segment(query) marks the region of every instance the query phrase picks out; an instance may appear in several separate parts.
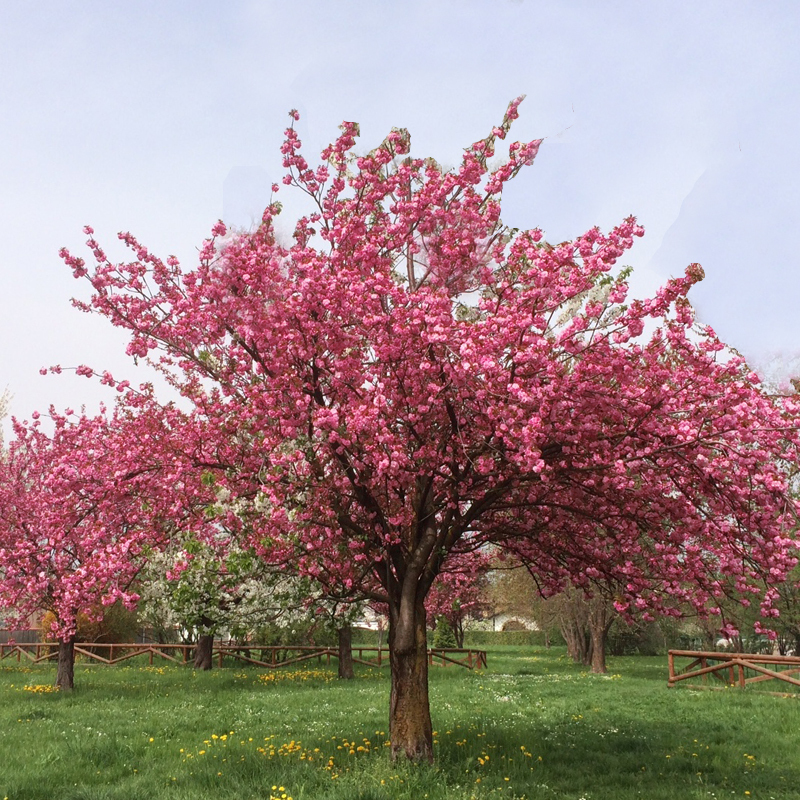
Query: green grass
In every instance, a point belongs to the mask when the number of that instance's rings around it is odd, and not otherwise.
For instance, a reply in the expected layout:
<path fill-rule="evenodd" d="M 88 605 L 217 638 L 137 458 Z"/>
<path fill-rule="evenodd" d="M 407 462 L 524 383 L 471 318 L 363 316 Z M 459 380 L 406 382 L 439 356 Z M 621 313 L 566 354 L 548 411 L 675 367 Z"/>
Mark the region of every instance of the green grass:
<path fill-rule="evenodd" d="M 328 669 L 268 673 L 234 666 L 204 674 L 180 667 L 147 667 L 146 662 L 110 667 L 77 665 L 75 691 L 68 695 L 27 690 L 53 682 L 54 668 L 0 663 L 0 800 L 86 800 L 175 798 L 333 800 L 512 798 L 582 798 L 600 800 L 744 797 L 786 799 L 800 796 L 800 758 L 797 754 L 800 702 L 750 691 L 703 692 L 666 688 L 666 658 L 611 658 L 609 676 L 593 676 L 568 661 L 561 650 L 505 647 L 489 650 L 489 670 L 477 674 L 455 667 L 431 670 L 431 695 L 438 759 L 433 767 L 390 763 L 386 749 L 388 678 L 385 671 L 363 669 L 354 682 L 338 682 Z"/>

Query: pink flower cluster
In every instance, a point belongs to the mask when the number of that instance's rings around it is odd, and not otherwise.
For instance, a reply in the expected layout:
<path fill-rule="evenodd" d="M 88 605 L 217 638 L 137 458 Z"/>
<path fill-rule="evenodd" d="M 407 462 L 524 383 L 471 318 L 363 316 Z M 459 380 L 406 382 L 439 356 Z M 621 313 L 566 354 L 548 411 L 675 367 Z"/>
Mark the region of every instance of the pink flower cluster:
<path fill-rule="evenodd" d="M 180 451 L 169 428 L 178 417 L 167 418 L 161 408 L 155 417 L 142 398 L 131 393 L 127 408 L 113 415 L 76 416 L 69 410 L 61 416 L 52 409 L 46 419 L 34 412 L 32 424 L 14 420 L 15 437 L 0 461 L 0 604 L 20 621 L 45 610 L 55 614 L 53 634 L 64 641 L 75 634 L 78 614 L 101 615 L 102 607 L 119 600 L 130 606 L 138 599 L 131 585 L 148 551 L 160 547 L 177 525 L 187 524 L 194 508 L 202 511 L 209 501 L 196 472 L 187 469 L 187 460 L 172 455 Z M 45 420 L 53 432 L 45 432 Z"/>

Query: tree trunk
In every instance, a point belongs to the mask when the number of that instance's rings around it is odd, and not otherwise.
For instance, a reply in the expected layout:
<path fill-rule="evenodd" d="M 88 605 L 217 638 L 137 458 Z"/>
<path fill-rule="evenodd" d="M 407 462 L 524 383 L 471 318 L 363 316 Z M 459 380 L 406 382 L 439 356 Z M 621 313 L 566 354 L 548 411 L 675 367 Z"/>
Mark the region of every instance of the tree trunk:
<path fill-rule="evenodd" d="M 576 630 L 574 625 L 570 621 L 561 620 L 559 625 L 561 634 L 565 641 L 568 655 L 574 662 L 580 663 L 580 648 Z"/>
<path fill-rule="evenodd" d="M 456 642 L 458 648 L 463 649 L 464 647 L 464 630 L 463 619 L 459 617 L 453 626 Z"/>
<path fill-rule="evenodd" d="M 195 647 L 194 668 L 207 671 L 212 669 L 213 634 L 202 634 L 199 638 Z"/>
<path fill-rule="evenodd" d="M 575 663 L 589 666 L 592 662 L 592 644 L 590 635 L 580 623 L 573 619 L 562 619 L 560 622 L 560 629 L 567 646 L 567 651 L 569 655 Z"/>
<path fill-rule="evenodd" d="M 593 617 L 590 623 L 590 630 L 592 646 L 591 649 L 591 660 L 590 664 L 592 673 L 601 674 L 607 674 L 606 657 L 606 652 L 607 634 L 610 626 L 606 624 L 603 619 L 596 619 Z"/>
<path fill-rule="evenodd" d="M 607 674 L 606 657 L 606 649 L 608 634 L 613 623 L 614 617 L 610 610 L 608 602 L 603 598 L 598 596 L 592 600 L 588 621 L 591 640 L 591 657 L 590 664 L 592 673 L 601 674 Z"/>
<path fill-rule="evenodd" d="M 338 639 L 338 677 L 341 679 L 354 679 L 354 671 L 352 651 L 352 628 L 349 624 L 337 629 Z"/>
<path fill-rule="evenodd" d="M 390 611 L 389 643 L 391 671 L 390 726 L 391 758 L 395 760 L 402 755 L 413 761 L 433 762 L 433 743 L 428 688 L 428 671 L 426 625 L 426 614 L 423 602 L 417 601 L 413 606 L 409 603 L 396 612 Z M 402 636 L 397 635 L 399 626 L 403 628 Z"/>
<path fill-rule="evenodd" d="M 581 663 L 585 666 L 589 666 L 592 664 L 593 656 L 593 644 L 590 632 L 586 631 L 584 634 L 585 647 Z"/>
<path fill-rule="evenodd" d="M 57 670 L 55 685 L 60 691 L 71 691 L 74 687 L 74 649 L 75 637 L 74 635 L 66 641 L 60 639 L 59 644 Z"/>

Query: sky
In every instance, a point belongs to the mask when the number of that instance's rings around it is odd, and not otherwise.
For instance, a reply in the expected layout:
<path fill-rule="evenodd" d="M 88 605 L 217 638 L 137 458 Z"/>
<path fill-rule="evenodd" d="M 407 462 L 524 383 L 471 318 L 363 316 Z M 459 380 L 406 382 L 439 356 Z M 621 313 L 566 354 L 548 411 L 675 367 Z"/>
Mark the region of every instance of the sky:
<path fill-rule="evenodd" d="M 110 390 L 72 374 L 40 376 L 40 366 L 86 364 L 138 383 L 151 377 L 124 357 L 125 336 L 103 320 L 72 309 L 69 298 L 89 295 L 57 256 L 62 245 L 81 253 L 88 223 L 111 257 L 124 258 L 115 233 L 127 229 L 157 255 L 176 254 L 187 267 L 217 218 L 244 227 L 260 217 L 271 183 L 283 177 L 278 147 L 292 107 L 302 114 L 297 128 L 310 156 L 336 137 L 341 120 L 359 121 L 364 152 L 377 145 L 394 125 L 410 129 L 413 153 L 455 166 L 464 147 L 486 135 L 514 96 L 527 95 L 511 138 L 545 138 L 537 159 L 504 192 L 503 220 L 514 227 L 541 227 L 553 243 L 573 237 L 596 225 L 606 229 L 634 213 L 648 232 L 624 260 L 634 267 L 634 294 L 649 294 L 692 262 L 701 262 L 707 277 L 690 295 L 699 317 L 764 373 L 778 381 L 800 373 L 800 264 L 795 237 L 800 234 L 800 47 L 800 2 L 587 0 L 358 0 L 93 2 L 0 0 L 0 387 L 12 392 L 11 412 L 23 419 L 50 406 L 94 409 Z"/>

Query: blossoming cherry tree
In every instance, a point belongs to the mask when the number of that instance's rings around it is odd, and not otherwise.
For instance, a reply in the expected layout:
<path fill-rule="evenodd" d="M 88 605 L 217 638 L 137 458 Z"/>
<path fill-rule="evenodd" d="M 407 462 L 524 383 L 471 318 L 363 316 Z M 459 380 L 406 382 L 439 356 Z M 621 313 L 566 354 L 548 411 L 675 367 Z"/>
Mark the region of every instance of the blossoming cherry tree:
<path fill-rule="evenodd" d="M 94 265 L 64 251 L 69 267 L 92 285 L 92 298 L 79 305 L 130 331 L 129 355 L 152 358 L 194 407 L 233 494 L 261 510 L 248 516 L 247 534 L 265 558 L 290 547 L 311 554 L 295 562 L 312 576 L 321 570 L 389 609 L 391 753 L 419 760 L 433 759 L 426 658 L 426 597 L 451 554 L 491 544 L 512 550 L 532 564 L 543 586 L 556 589 L 567 581 L 614 580 L 619 608 L 670 612 L 679 601 L 712 611 L 727 581 L 762 597 L 764 616 L 773 613 L 765 580 L 780 580 L 792 563 L 788 533 L 796 523 L 796 504 L 788 497 L 784 464 L 797 461 L 797 401 L 767 397 L 741 359 L 728 353 L 710 329 L 696 325 L 686 294 L 703 273 L 695 264 L 648 300 L 627 302 L 627 274 L 618 261 L 644 231 L 632 217 L 606 233 L 594 228 L 572 240 L 551 246 L 538 229 L 510 230 L 501 221 L 501 190 L 538 152 L 540 141 L 511 143 L 499 167 L 489 163 L 518 113 L 518 99 L 488 136 L 466 149 L 461 165 L 451 171 L 411 154 L 408 132 L 396 129 L 370 154 L 354 155 L 358 126 L 347 122 L 315 168 L 306 161 L 292 125 L 282 148 L 287 184 L 306 192 L 311 210 L 297 222 L 290 244 L 276 237 L 277 202 L 270 203 L 257 230 L 229 237 L 221 222 L 202 247 L 197 268 L 157 258 L 130 234 L 120 234 L 134 256 L 129 263 L 111 263 L 88 228 Z"/>

